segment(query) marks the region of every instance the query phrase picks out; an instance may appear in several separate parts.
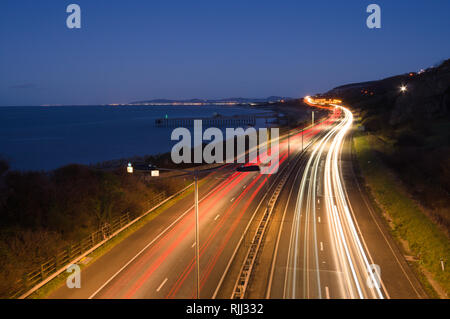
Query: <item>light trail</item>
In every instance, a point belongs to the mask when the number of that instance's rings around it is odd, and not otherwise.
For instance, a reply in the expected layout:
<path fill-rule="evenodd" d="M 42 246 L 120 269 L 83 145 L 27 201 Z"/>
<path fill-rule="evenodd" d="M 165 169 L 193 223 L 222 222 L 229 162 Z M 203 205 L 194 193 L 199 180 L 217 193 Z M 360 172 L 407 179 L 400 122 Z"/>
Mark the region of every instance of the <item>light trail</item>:
<path fill-rule="evenodd" d="M 317 142 L 306 165 L 300 185 L 295 208 L 288 251 L 283 298 L 329 298 L 330 293 L 341 298 L 384 298 L 381 288 L 379 275 L 371 271 L 372 267 L 361 242 L 351 214 L 341 176 L 339 163 L 345 137 L 353 124 L 353 114 L 347 109 L 339 105 L 331 104 L 335 111 L 341 114 L 341 119 L 331 124 L 328 132 Z M 319 224 L 316 212 L 316 206 L 320 201 L 316 199 L 319 185 L 323 180 L 323 217 L 328 229 L 327 235 L 330 240 L 329 246 L 335 269 L 321 269 L 319 261 L 317 224 Z M 333 285 L 329 283 L 322 288 L 321 283 L 321 275 L 324 271 L 335 274 L 332 280 Z M 324 250 L 322 240 L 320 246 L 320 251 Z M 322 289 L 326 290 L 323 297 Z M 299 277 L 300 270 L 303 276 Z M 330 275 L 326 279 L 330 281 Z"/>
<path fill-rule="evenodd" d="M 91 297 L 130 298 L 147 295 L 149 291 L 161 293 L 168 298 L 191 295 L 185 287 L 191 287 L 190 281 L 185 279 L 192 275 L 192 268 L 195 260 L 189 260 L 177 274 L 170 273 L 170 279 L 161 285 L 165 278 L 169 277 L 165 269 L 168 264 L 173 263 L 174 255 L 184 247 L 192 248 L 191 233 L 193 233 L 192 206 L 185 213 L 140 251 L 101 286 Z M 268 179 L 266 175 L 257 174 L 249 183 L 247 175 L 236 172 L 229 176 L 214 189 L 201 199 L 200 208 L 200 222 L 207 231 L 203 232 L 205 237 L 200 246 L 200 258 L 204 261 L 202 267 L 201 289 L 207 294 L 205 285 L 208 281 L 215 279 L 209 276 L 221 266 L 218 262 L 235 235 L 249 207 L 253 203 L 257 195 L 263 192 Z M 290 136 L 290 143 L 300 147 L 302 140 L 302 134 L 305 147 L 312 143 L 313 137 L 324 129 L 337 118 L 335 114 L 325 120 L 300 132 L 298 130 Z M 279 143 L 280 167 L 287 159 L 288 142 L 285 135 L 278 137 Z M 228 209 L 219 215 L 218 210 L 213 208 L 223 204 L 222 199 L 229 199 L 225 202 L 230 203 Z M 260 161 L 269 155 L 267 153 L 260 155 Z M 235 193 L 238 187 L 243 190 L 239 193 Z M 218 221 L 212 225 L 209 221 Z M 209 247 L 217 245 L 214 250 Z M 232 196 L 235 196 L 233 200 L 229 201 Z M 221 236 L 217 236 L 220 230 Z"/>
<path fill-rule="evenodd" d="M 353 114 L 347 109 L 341 106 L 333 105 L 343 110 L 344 116 L 341 127 L 333 140 L 327 155 L 325 163 L 324 182 L 324 191 L 325 203 L 330 231 L 334 236 L 334 240 L 332 244 L 340 254 L 335 254 L 346 279 L 345 286 L 349 298 L 384 298 L 380 288 L 380 278 L 372 272 L 366 253 L 363 248 L 358 234 L 356 230 L 355 223 L 350 213 L 349 206 L 344 191 L 339 166 L 340 157 L 343 145 L 344 138 L 351 127 L 353 122 Z M 373 285 L 368 285 L 369 280 Z"/>
<path fill-rule="evenodd" d="M 326 135 L 318 141 L 305 167 L 296 203 L 289 247 L 288 260 L 286 269 L 284 298 L 298 298 L 297 287 L 298 283 L 297 274 L 299 267 L 299 253 L 303 252 L 303 296 L 306 298 L 310 297 L 309 290 L 310 283 L 309 266 L 308 267 L 311 252 L 315 256 L 313 259 L 316 276 L 317 298 L 321 298 L 320 279 L 317 246 L 317 236 L 315 224 L 316 216 L 315 206 L 316 184 L 319 163 L 327 141 L 331 138 L 337 129 L 342 124 L 338 124 L 326 133 Z M 304 219 L 304 232 L 303 251 L 300 251 L 300 241 L 301 221 L 303 209 L 305 210 Z M 313 249 L 311 250 L 309 246 L 310 242 L 309 233 L 310 220 L 313 220 Z M 306 209 L 304 204 L 306 191 L 307 192 L 306 205 Z"/>

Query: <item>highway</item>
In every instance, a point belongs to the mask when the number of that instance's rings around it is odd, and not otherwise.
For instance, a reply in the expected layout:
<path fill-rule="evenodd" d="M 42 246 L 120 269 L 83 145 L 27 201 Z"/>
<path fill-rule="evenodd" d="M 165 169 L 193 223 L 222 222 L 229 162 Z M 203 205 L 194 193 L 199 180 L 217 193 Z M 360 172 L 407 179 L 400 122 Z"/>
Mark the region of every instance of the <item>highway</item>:
<path fill-rule="evenodd" d="M 179 201 L 85 268 L 82 273 L 82 287 L 78 289 L 68 289 L 64 284 L 52 294 L 49 298 L 191 298 L 195 296 L 195 250 L 193 196 L 188 196 Z M 236 165 L 231 165 L 208 175 L 199 190 L 200 248 L 201 298 L 211 298 L 216 290 L 231 258 L 238 245 L 240 237 L 271 189 L 267 184 L 278 174 L 270 175 L 236 172 Z M 301 147 L 301 133 L 304 145 L 310 144 L 319 133 L 326 129 L 334 119 L 332 115 L 328 120 L 300 133 L 294 133 L 290 138 L 290 147 Z M 287 137 L 282 137 L 279 144 L 280 171 L 286 164 L 288 146 Z"/>
<path fill-rule="evenodd" d="M 280 138 L 279 148 L 280 168 L 277 174 L 269 175 L 236 172 L 237 165 L 228 165 L 204 177 L 199 189 L 200 261 L 200 298 L 230 298 L 236 286 L 237 278 L 256 224 L 266 209 L 268 200 L 285 174 L 287 179 L 274 205 L 273 217 L 263 238 L 264 242 L 257 254 L 258 258 L 251 275 L 245 298 L 387 298 L 394 297 L 421 298 L 424 294 L 389 235 L 380 225 L 353 209 L 349 199 L 359 195 L 347 193 L 342 173 L 342 151 L 353 122 L 353 115 L 348 109 L 334 104 L 327 119 L 304 131 L 296 131 L 288 138 L 284 136 Z M 52 293 L 50 298 L 196 298 L 194 216 L 193 195 L 181 199 L 83 269 L 81 289 L 69 289 L 64 284 Z M 377 266 L 372 265 L 378 265 L 396 280 L 387 284 L 383 273 L 379 274 Z M 366 234 L 372 240 L 368 245 L 362 235 Z M 361 200 L 355 199 L 356 205 L 361 205 Z M 359 228 L 358 217 L 364 227 Z M 291 152 L 288 160 L 288 148 Z M 379 229 L 374 231 L 375 224 Z"/>
<path fill-rule="evenodd" d="M 272 265 L 266 268 L 260 266 L 255 272 L 254 277 L 259 279 L 249 289 L 248 298 L 339 299 L 425 298 L 426 294 L 404 259 L 389 233 L 381 218 L 375 214 L 355 176 L 351 156 L 351 134 L 353 119 L 353 115 L 348 109 L 337 105 L 332 105 L 342 112 L 340 120 L 321 137 L 298 164 L 297 171 L 302 173 L 294 175 L 280 197 L 271 227 L 268 232 L 264 248 L 261 255 L 259 264 Z"/>
<path fill-rule="evenodd" d="M 367 271 L 371 265 L 361 243 L 348 207 L 346 197 L 344 193 L 338 164 L 344 136 L 351 126 L 353 117 L 350 111 L 342 107 L 344 115 L 341 121 L 324 136 L 316 145 L 306 165 L 297 198 L 288 251 L 283 298 L 330 298 L 333 290 L 333 298 L 384 298 L 378 283 L 378 275 Z M 319 264 L 319 252 L 324 251 L 324 242 L 329 252 L 327 262 Z M 368 281 L 373 282 L 373 288 L 369 288 Z M 323 178 L 319 178 L 319 171 L 323 174 Z"/>

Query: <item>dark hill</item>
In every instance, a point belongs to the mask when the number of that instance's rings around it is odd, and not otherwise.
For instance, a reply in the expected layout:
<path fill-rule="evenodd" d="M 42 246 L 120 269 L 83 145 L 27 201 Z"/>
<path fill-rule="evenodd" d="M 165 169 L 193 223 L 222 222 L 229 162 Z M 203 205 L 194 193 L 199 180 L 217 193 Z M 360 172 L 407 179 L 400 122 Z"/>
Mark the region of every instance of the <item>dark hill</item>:
<path fill-rule="evenodd" d="M 449 114 L 450 94 L 450 60 L 446 60 L 442 64 L 419 73 L 409 73 L 387 78 L 382 80 L 351 84 L 337 87 L 323 95 L 328 96 L 341 97 L 350 108 L 359 111 L 361 121 L 367 134 L 373 134 L 380 143 L 371 146 L 379 155 L 397 174 L 413 197 L 418 200 L 430 213 L 433 220 L 442 226 L 450 235 L 450 118 Z M 402 92 L 400 86 L 406 86 L 407 90 Z"/>
<path fill-rule="evenodd" d="M 428 121 L 436 119 L 448 118 L 449 114 L 450 94 L 450 60 L 446 60 L 439 67 L 427 69 L 421 73 L 410 73 L 387 78 L 382 80 L 350 84 L 335 88 L 327 93 L 327 95 L 343 97 L 342 98 L 353 107 L 358 108 L 364 111 L 363 116 L 366 119 L 372 116 L 377 116 L 378 123 L 366 123 L 375 128 L 380 128 L 384 126 L 388 130 L 394 126 Z M 400 88 L 404 84 L 407 88 L 407 92 L 401 92 Z"/>

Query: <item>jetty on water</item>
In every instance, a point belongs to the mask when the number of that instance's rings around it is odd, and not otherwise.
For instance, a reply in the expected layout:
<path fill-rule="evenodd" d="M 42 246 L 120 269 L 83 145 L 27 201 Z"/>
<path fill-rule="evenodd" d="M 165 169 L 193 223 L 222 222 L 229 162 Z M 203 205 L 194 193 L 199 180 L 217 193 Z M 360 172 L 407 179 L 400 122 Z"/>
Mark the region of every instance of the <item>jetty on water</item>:
<path fill-rule="evenodd" d="M 256 118 L 265 118 L 266 122 L 270 119 L 278 118 L 278 114 L 257 114 L 253 115 L 238 116 L 228 117 L 220 116 L 216 117 L 194 118 L 161 118 L 155 120 L 155 127 L 194 127 L 194 120 L 201 120 L 204 127 L 228 127 L 251 126 L 256 126 Z"/>

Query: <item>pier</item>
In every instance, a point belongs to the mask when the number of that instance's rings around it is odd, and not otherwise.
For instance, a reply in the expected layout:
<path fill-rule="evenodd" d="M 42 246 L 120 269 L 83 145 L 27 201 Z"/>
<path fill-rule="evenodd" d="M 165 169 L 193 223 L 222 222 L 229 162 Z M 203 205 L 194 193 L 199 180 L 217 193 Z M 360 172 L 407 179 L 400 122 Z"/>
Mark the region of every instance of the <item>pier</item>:
<path fill-rule="evenodd" d="M 255 126 L 257 119 L 264 119 L 266 124 L 270 120 L 275 120 L 276 123 L 280 121 L 279 114 L 274 112 L 270 113 L 267 112 L 263 113 L 257 113 L 249 115 L 237 116 L 218 116 L 199 118 L 161 118 L 155 120 L 155 127 L 194 127 L 194 120 L 202 120 L 202 127 L 232 127 L 251 126 Z"/>
<path fill-rule="evenodd" d="M 220 117 L 198 118 L 182 118 L 160 119 L 155 119 L 155 126 L 160 127 L 194 127 L 194 120 L 201 120 L 204 127 L 228 127 L 251 126 L 255 126 L 256 122 L 256 116 L 245 116 L 243 117 Z"/>

